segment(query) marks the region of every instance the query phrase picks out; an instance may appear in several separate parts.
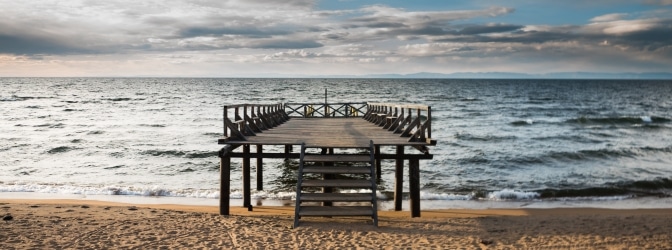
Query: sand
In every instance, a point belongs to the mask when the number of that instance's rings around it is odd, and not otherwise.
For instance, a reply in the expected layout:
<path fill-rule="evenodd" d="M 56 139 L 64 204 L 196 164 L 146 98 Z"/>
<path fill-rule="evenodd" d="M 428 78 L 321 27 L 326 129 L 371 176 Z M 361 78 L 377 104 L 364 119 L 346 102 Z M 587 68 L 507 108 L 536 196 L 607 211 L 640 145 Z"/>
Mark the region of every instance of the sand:
<path fill-rule="evenodd" d="M 74 200 L 0 200 L 0 217 L 8 219 L 0 222 L 0 249 L 344 249 L 520 249 L 524 248 L 543 249 L 672 249 L 672 209 L 647 209 L 625 210 L 571 208 L 567 209 L 520 209 L 450 210 L 423 211 L 422 218 L 410 218 L 409 212 L 381 211 L 379 227 L 374 227 L 368 218 L 304 218 L 298 228 L 292 228 L 294 207 L 255 207 L 253 211 L 232 206 L 230 216 L 220 216 L 216 206 L 144 205 Z"/>

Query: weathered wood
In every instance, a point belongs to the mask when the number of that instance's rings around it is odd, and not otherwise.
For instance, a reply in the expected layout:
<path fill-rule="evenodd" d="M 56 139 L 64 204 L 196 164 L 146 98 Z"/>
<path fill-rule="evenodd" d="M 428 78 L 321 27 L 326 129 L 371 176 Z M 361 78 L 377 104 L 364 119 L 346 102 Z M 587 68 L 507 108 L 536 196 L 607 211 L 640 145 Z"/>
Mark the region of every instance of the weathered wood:
<path fill-rule="evenodd" d="M 374 214 L 373 210 L 371 206 L 333 206 L 329 207 L 321 206 L 301 206 L 299 213 L 300 216 L 371 216 Z"/>
<path fill-rule="evenodd" d="M 354 180 L 332 179 L 327 180 L 303 180 L 303 187 L 323 187 L 344 188 L 370 188 L 372 183 L 368 180 Z"/>
<path fill-rule="evenodd" d="M 382 176 L 382 159 L 395 159 L 395 210 L 401 210 L 404 160 L 409 160 L 409 182 L 411 201 L 411 213 L 414 218 L 420 216 L 420 203 L 419 160 L 433 158 L 426 147 L 436 145 L 436 141 L 431 138 L 431 107 L 417 104 L 355 103 L 325 104 L 284 104 L 258 105 L 252 104 L 228 105 L 224 107 L 224 137 L 217 141 L 221 144 L 229 145 L 233 148 L 243 145 L 243 153 L 229 151 L 226 157 L 220 161 L 221 197 L 226 197 L 226 203 L 220 199 L 220 213 L 228 212 L 229 183 L 225 183 L 225 167 L 229 167 L 228 176 L 230 180 L 230 158 L 242 158 L 243 186 L 243 206 L 251 206 L 250 181 L 250 158 L 257 158 L 257 190 L 263 190 L 263 158 L 299 158 L 299 154 L 290 152 L 292 145 L 303 145 L 328 149 L 333 152 L 333 148 L 368 148 L 372 139 L 376 145 L 371 144 L 371 156 L 361 155 L 307 155 L 304 160 L 323 164 L 323 167 L 306 167 L 306 173 L 322 174 L 326 180 L 308 180 L 304 186 L 324 187 L 325 192 L 333 188 L 344 188 L 371 187 L 375 191 L 376 180 L 380 180 Z M 366 174 L 361 170 L 350 166 L 336 170 L 325 167 L 337 162 L 369 162 L 371 180 L 331 180 L 331 176 L 337 174 Z M 263 145 L 281 145 L 285 147 L 285 152 L 263 153 Z M 395 146 L 397 150 L 396 154 L 383 154 L 381 150 L 382 146 Z M 424 154 L 406 154 L 403 147 L 411 147 L 421 150 Z M 257 145 L 256 153 L 250 153 L 250 145 Z"/>
<path fill-rule="evenodd" d="M 362 167 L 340 166 L 304 166 L 304 173 L 321 174 L 369 174 L 370 170 L 368 168 Z"/>
<path fill-rule="evenodd" d="M 314 202 L 329 201 L 354 202 L 363 202 L 372 200 L 372 193 L 305 193 L 301 195 L 301 201 L 310 201 Z"/>
<path fill-rule="evenodd" d="M 220 215 L 229 215 L 230 197 L 229 198 L 230 190 L 230 174 L 231 158 L 227 154 L 231 148 L 231 145 L 226 145 L 221 149 L 219 153 L 220 161 L 220 188 L 219 207 L 219 211 Z"/>
<path fill-rule="evenodd" d="M 430 107 L 429 106 L 420 104 L 401 104 L 381 103 L 376 103 L 368 102 L 367 104 L 370 106 L 378 106 L 395 107 L 409 109 L 415 109 L 426 110 Z"/>
<path fill-rule="evenodd" d="M 251 188 L 250 167 L 250 146 L 248 145 L 243 145 L 243 164 L 242 168 L 243 176 L 242 175 L 243 181 L 243 207 L 249 207 L 251 204 Z"/>
<path fill-rule="evenodd" d="M 380 149 L 380 145 L 376 145 L 375 147 L 374 145 L 375 151 L 374 153 L 375 161 L 376 179 L 381 181 L 382 177 L 382 169 L 381 160 L 378 156 L 381 154 Z"/>
<path fill-rule="evenodd" d="M 368 162 L 371 158 L 367 155 L 344 155 L 334 154 L 332 155 L 306 155 L 304 158 L 305 161 L 310 162 Z"/>
<path fill-rule="evenodd" d="M 263 157 L 256 157 L 256 183 L 257 181 L 256 187 L 258 191 L 262 191 L 263 189 Z M 263 145 L 256 145 L 258 155 L 262 155 L 263 153 Z"/>
<path fill-rule="evenodd" d="M 420 183 L 419 178 L 420 180 L 419 169 L 419 160 L 409 160 L 409 185 L 410 203 L 411 217 L 421 217 L 420 204 Z"/>
<path fill-rule="evenodd" d="M 395 211 L 402 211 L 403 189 L 403 183 L 404 175 L 403 171 L 404 165 L 404 160 L 400 158 L 397 158 L 395 164 L 395 172 L 394 201 Z M 397 156 L 404 156 L 404 146 L 396 146 L 396 152 Z"/>
<path fill-rule="evenodd" d="M 406 154 L 399 156 L 395 154 L 382 154 L 375 156 L 382 160 L 389 159 L 395 160 L 398 159 L 403 159 L 407 160 L 414 159 L 425 160 L 429 160 L 433 159 L 433 155 L 429 154 Z M 248 155 L 252 158 L 263 157 L 261 158 L 292 159 L 299 159 L 299 153 L 292 153 L 288 154 L 282 153 L 264 153 L 260 154 L 256 153 L 251 153 Z M 231 158 L 242 158 L 245 154 L 238 152 L 231 152 L 229 154 Z M 233 144 L 236 146 L 240 146 L 241 145 Z"/>
<path fill-rule="evenodd" d="M 301 117 L 305 118 L 309 117 L 318 118 L 323 118 L 327 117 L 332 118 L 355 117 L 359 117 L 367 112 L 367 103 L 291 103 L 285 103 L 284 108 L 286 114 L 290 117 Z"/>

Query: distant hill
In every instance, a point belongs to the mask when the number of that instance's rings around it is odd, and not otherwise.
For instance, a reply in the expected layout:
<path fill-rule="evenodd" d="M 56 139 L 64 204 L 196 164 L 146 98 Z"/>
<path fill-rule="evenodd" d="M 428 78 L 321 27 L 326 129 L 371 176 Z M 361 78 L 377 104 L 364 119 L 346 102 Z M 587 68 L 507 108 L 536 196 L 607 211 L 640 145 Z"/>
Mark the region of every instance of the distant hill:
<path fill-rule="evenodd" d="M 509 73 L 505 72 L 467 72 L 446 74 L 426 72 L 419 72 L 421 73 L 405 74 L 376 74 L 357 76 L 329 76 L 332 77 L 351 77 L 374 78 L 406 78 L 417 79 L 440 78 L 456 78 L 460 79 L 471 78 L 498 79 L 672 79 L 672 73 L 657 72 L 645 73 L 605 73 L 583 72 L 565 72 L 541 74 Z"/>

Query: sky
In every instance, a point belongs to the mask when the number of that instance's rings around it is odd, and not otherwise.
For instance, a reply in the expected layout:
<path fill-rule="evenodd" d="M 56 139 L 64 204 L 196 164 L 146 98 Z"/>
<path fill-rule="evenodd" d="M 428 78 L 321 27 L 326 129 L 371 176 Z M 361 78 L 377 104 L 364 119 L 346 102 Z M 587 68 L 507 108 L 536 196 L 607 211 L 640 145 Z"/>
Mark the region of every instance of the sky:
<path fill-rule="evenodd" d="M 405 74 L 428 72 L 447 74 L 461 72 L 504 72 L 538 74 L 562 72 L 636 73 L 651 72 L 672 72 L 672 0 L 424 0 L 281 0 L 36 0 L 0 0 L 0 77 L 100 76 L 215 77 L 331 76 L 342 75 Z"/>

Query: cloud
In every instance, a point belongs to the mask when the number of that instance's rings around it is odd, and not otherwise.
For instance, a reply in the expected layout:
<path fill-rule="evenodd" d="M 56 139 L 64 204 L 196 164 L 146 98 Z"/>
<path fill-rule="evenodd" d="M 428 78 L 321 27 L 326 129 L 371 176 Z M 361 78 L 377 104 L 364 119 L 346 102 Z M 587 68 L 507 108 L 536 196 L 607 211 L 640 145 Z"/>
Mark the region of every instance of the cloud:
<path fill-rule="evenodd" d="M 317 0 L 179 0 L 171 1 L 149 0 L 143 1 L 121 0 L 102 1 L 86 0 L 44 0 L 38 5 L 23 1 L 0 0 L 0 54 L 5 58 L 50 59 L 57 58 L 99 58 L 104 61 L 134 58 L 132 65 L 148 64 L 195 65 L 190 68 L 202 68 L 208 64 L 233 63 L 237 70 L 246 65 L 255 69 L 267 64 L 273 70 L 281 64 L 296 66 L 312 63 L 315 69 L 325 68 L 322 64 L 341 65 L 328 68 L 334 71 L 341 67 L 360 72 L 377 65 L 379 71 L 416 69 L 405 65 L 436 67 L 442 70 L 460 65 L 461 60 L 467 60 L 477 66 L 499 63 L 510 64 L 514 61 L 563 61 L 573 65 L 573 59 L 608 65 L 617 60 L 637 63 L 648 59 L 649 65 L 669 66 L 672 55 L 672 21 L 670 10 L 662 8 L 652 11 L 602 13 L 583 24 L 567 25 L 543 25 L 532 23 L 516 23 L 516 7 L 489 7 L 460 10 L 417 11 L 383 5 L 371 5 L 353 9 L 317 10 Z M 669 0 L 640 0 L 651 4 L 668 5 Z M 608 1 L 600 0 L 589 4 L 603 7 Z M 572 6 L 580 6 L 583 2 L 571 1 Z"/>
<path fill-rule="evenodd" d="M 70 54 L 91 53 L 83 48 L 79 48 L 60 38 L 27 34 L 4 34 L 0 33 L 0 53 L 20 55 L 49 54 Z"/>
<path fill-rule="evenodd" d="M 168 51 L 241 48 L 313 48 L 321 46 L 317 36 L 311 37 L 296 34 L 314 27 L 300 22 L 319 18 L 309 10 L 316 2 L 308 0 L 278 1 L 259 0 L 247 1 L 234 0 L 222 1 L 132 1 L 65 1 L 45 0 L 39 5 L 1 0 L 3 7 L 0 11 L 0 38 L 2 42 L 0 53 L 17 54 L 78 54 L 130 53 L 158 51 Z"/>
<path fill-rule="evenodd" d="M 493 7 L 483 10 L 461 11 L 435 11 L 413 12 L 406 11 L 402 9 L 389 7 L 380 5 L 366 7 L 360 10 L 364 15 L 356 17 L 350 18 L 344 26 L 345 29 L 365 29 L 369 30 L 366 34 L 393 38 L 407 36 L 437 36 L 454 33 L 456 28 L 450 23 L 454 21 L 470 19 L 480 17 L 493 17 L 513 13 L 515 9 L 500 7 Z M 478 32 L 477 26 L 473 26 L 471 30 L 465 32 Z M 491 32 L 497 28 L 488 31 L 481 29 L 485 32 Z"/>
<path fill-rule="evenodd" d="M 644 0 L 644 2 L 648 4 L 655 5 L 665 6 L 672 5 L 672 0 Z"/>
<path fill-rule="evenodd" d="M 469 25 L 453 33 L 457 35 L 473 35 L 493 33 L 497 33 L 510 32 L 518 30 L 525 27 L 521 25 L 503 24 L 487 24 L 485 25 Z"/>
<path fill-rule="evenodd" d="M 607 22 L 612 21 L 621 20 L 628 16 L 628 14 L 626 13 L 614 13 L 612 14 L 608 14 L 592 18 L 591 21 L 592 22 Z"/>

